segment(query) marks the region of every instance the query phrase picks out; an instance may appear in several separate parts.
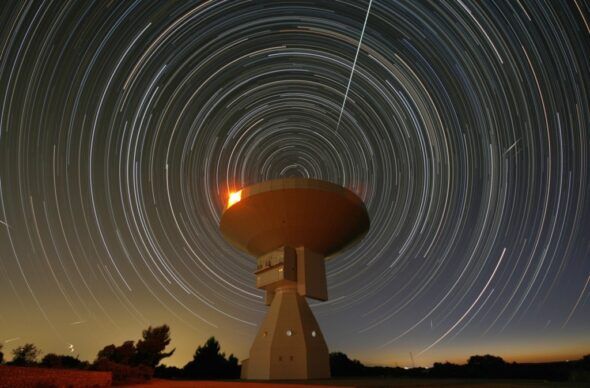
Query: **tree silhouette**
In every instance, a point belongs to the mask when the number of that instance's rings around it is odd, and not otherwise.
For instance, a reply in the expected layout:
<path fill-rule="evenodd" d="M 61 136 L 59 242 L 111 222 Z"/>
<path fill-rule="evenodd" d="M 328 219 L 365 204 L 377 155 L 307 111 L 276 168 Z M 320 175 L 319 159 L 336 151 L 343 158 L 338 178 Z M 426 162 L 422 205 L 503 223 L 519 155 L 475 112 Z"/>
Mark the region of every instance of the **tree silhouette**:
<path fill-rule="evenodd" d="M 361 362 L 356 359 L 352 360 L 345 354 L 341 352 L 334 352 L 330 354 L 330 364 L 331 374 L 333 377 L 342 376 L 362 376 L 367 374 L 366 368 Z"/>
<path fill-rule="evenodd" d="M 196 351 L 192 361 L 185 365 L 184 370 L 185 377 L 190 378 L 238 378 L 240 371 L 237 358 L 230 354 L 227 360 L 224 353 L 220 353 L 220 347 L 219 343 L 214 337 L 210 337 L 203 346 L 199 346 Z"/>
<path fill-rule="evenodd" d="M 482 356 L 480 355 L 475 355 L 470 357 L 467 364 L 471 366 L 486 367 L 500 367 L 506 365 L 505 361 L 500 357 L 487 354 Z"/>
<path fill-rule="evenodd" d="M 78 369 L 86 369 L 89 365 L 89 363 L 85 361 L 81 361 L 78 357 L 74 357 L 67 355 L 59 355 L 52 353 L 48 353 L 50 354 L 45 355 L 41 361 L 41 365 L 45 367 L 52 368 Z"/>
<path fill-rule="evenodd" d="M 447 362 L 443 363 L 436 362 L 430 370 L 429 372 L 432 377 L 459 378 L 466 375 L 465 366 L 455 364 Z"/>
<path fill-rule="evenodd" d="M 487 354 L 485 355 L 475 355 L 470 357 L 467 363 L 466 369 L 469 376 L 478 377 L 486 377 L 490 378 L 495 377 L 502 377 L 507 376 L 508 372 L 507 363 L 500 357 Z"/>
<path fill-rule="evenodd" d="M 13 355 L 12 364 L 15 365 L 27 365 L 35 363 L 37 358 L 42 352 L 33 344 L 28 343 L 24 345 L 16 348 L 12 350 Z"/>
<path fill-rule="evenodd" d="M 175 351 L 175 349 L 166 353 L 162 352 L 171 341 L 170 334 L 170 328 L 166 325 L 161 326 L 152 328 L 151 326 L 142 332 L 142 339 L 137 342 L 136 347 L 136 353 L 134 361 L 134 364 L 139 365 L 145 365 L 154 368 L 158 365 L 163 358 L 170 357 Z"/>
<path fill-rule="evenodd" d="M 134 366 L 143 365 L 154 369 L 160 362 L 164 358 L 171 356 L 176 349 L 166 353 L 162 352 L 171 341 L 170 334 L 170 328 L 166 325 L 162 325 L 154 328 L 150 327 L 142 332 L 142 339 L 138 340 L 136 344 L 132 341 L 125 341 L 121 346 L 110 345 L 106 346 L 98 352 L 97 360 L 107 360 L 119 364 Z"/>
<path fill-rule="evenodd" d="M 150 327 L 142 332 L 142 338 L 135 343 L 133 340 L 125 341 L 121 346 L 109 345 L 98 352 L 97 357 L 92 366 L 95 370 L 111 371 L 114 383 L 118 384 L 144 381 L 152 377 L 155 368 L 163 358 L 168 357 L 174 353 L 174 350 L 167 353 L 162 352 L 171 341 L 170 334 L 170 328 L 166 325 L 162 325 L 154 328 Z"/>
<path fill-rule="evenodd" d="M 0 344 L 0 364 L 4 363 L 3 362 L 3 359 L 4 355 L 2 351 L 1 351 L 3 346 L 4 345 Z"/>
<path fill-rule="evenodd" d="M 120 364 L 131 365 L 132 362 L 136 355 L 136 349 L 133 341 L 126 341 L 120 346 L 116 346 L 112 344 L 104 347 L 103 349 L 99 351 L 97 356 L 97 360 L 101 360 L 103 359 Z"/>

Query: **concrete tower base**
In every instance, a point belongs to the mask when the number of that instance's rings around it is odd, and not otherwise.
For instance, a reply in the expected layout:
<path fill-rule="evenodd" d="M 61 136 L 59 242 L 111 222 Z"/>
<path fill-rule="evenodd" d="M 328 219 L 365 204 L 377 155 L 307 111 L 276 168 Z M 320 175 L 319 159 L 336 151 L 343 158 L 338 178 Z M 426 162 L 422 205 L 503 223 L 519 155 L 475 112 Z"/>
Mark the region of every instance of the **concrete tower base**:
<path fill-rule="evenodd" d="M 329 356 L 328 349 L 318 324 L 304 297 L 298 294 L 296 285 L 286 285 L 275 290 L 275 294 L 266 317 L 263 322 L 250 350 L 249 359 L 242 362 L 241 378 L 246 379 L 314 379 L 330 377 Z"/>

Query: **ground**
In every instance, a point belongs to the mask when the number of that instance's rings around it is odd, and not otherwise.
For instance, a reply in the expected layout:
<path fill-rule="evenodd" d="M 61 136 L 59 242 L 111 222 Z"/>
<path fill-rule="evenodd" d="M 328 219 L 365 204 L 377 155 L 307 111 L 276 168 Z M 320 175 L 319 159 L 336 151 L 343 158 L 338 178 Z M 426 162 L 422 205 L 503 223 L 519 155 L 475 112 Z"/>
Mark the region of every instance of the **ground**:
<path fill-rule="evenodd" d="M 567 388 L 581 388 L 588 387 L 587 383 L 569 383 L 517 380 L 456 380 L 446 379 L 442 380 L 428 379 L 399 379 L 334 379 L 318 381 L 267 382 L 222 381 L 176 381 L 155 379 L 148 383 L 144 384 L 129 386 L 135 388 L 229 388 L 233 387 L 242 388 L 322 388 L 328 386 L 332 388 L 336 387 L 381 388 L 391 387 L 396 388 L 432 388 L 436 387 L 451 388 L 530 388 L 534 387 Z"/>
<path fill-rule="evenodd" d="M 0 368 L 0 388 L 17 388 L 40 387 L 110 387 L 112 379 L 110 372 L 83 371 L 79 370 L 52 369 L 37 367 L 29 367 L 7 366 L 2 365 Z"/>

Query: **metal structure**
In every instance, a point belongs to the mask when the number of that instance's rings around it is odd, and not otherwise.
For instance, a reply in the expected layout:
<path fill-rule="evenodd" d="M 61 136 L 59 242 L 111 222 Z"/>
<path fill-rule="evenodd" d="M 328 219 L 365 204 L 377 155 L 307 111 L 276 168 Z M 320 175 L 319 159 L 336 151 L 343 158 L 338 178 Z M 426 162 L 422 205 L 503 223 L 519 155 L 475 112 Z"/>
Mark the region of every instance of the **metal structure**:
<path fill-rule="evenodd" d="M 257 287 L 266 290 L 265 302 L 270 307 L 250 350 L 249 359 L 242 361 L 242 378 L 253 379 L 305 379 L 330 377 L 328 348 L 317 322 L 306 301 L 306 297 L 323 301 L 328 299 L 324 260 L 359 239 L 368 231 L 370 222 L 365 206 L 361 199 L 349 190 L 331 183 L 312 179 L 289 178 L 258 183 L 230 194 L 228 204 L 221 218 L 220 229 L 225 238 L 237 248 L 257 258 L 256 281 Z"/>

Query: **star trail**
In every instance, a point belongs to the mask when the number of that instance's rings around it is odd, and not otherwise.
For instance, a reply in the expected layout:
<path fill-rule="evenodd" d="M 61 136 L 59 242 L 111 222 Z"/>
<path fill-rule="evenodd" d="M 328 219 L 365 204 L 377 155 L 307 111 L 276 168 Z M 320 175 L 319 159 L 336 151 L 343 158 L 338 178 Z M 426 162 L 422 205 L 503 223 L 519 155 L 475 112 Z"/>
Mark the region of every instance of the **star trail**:
<path fill-rule="evenodd" d="M 244 358 L 266 309 L 262 292 L 254 286 L 255 261 L 226 244 L 217 227 L 229 193 L 246 185 L 281 177 L 308 177 L 330 181 L 354 190 L 366 203 L 372 228 L 362 242 L 326 262 L 330 301 L 310 302 L 331 351 L 342 351 L 367 363 L 394 365 L 429 365 L 436 361 L 464 361 L 469 355 L 491 353 L 512 361 L 575 358 L 590 351 L 590 3 L 586 1 L 396 1 L 392 0 L 284 1 L 4 1 L 0 7 L 0 338 L 5 352 L 30 341 L 47 353 L 76 354 L 91 361 L 102 346 L 137 338 L 147 325 L 170 324 L 176 354 L 165 363 L 183 365 L 205 339 L 214 334 L 224 350 Z"/>

